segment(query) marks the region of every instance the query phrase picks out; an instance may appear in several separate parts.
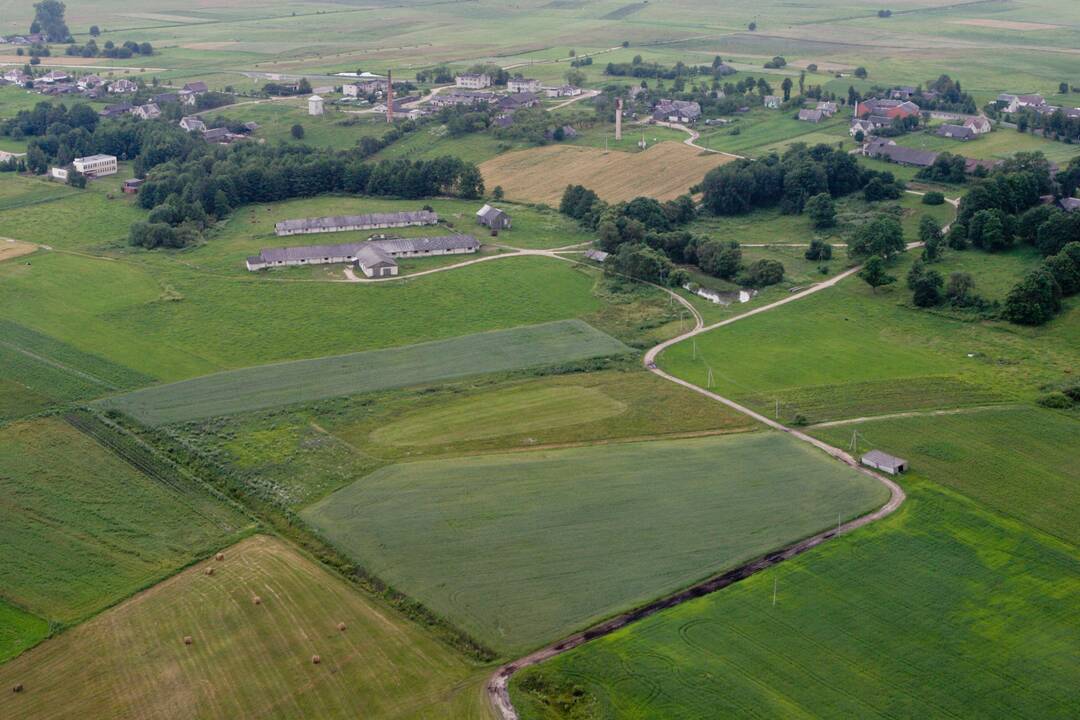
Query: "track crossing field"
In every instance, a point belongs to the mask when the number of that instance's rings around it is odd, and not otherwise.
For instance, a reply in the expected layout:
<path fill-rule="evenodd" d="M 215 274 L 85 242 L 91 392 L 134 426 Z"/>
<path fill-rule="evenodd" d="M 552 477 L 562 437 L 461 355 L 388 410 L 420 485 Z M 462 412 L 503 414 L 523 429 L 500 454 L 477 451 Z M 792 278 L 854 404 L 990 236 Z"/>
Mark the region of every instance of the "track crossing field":
<path fill-rule="evenodd" d="M 382 350 L 247 368 L 145 389 L 102 401 L 102 407 L 124 411 L 147 424 L 160 425 L 315 400 L 482 374 L 577 361 L 628 352 L 629 347 L 580 320 L 567 320 Z"/>
<path fill-rule="evenodd" d="M 223 561 L 207 560 L 140 594 L 79 627 L 28 652 L 0 668 L 0 718 L 112 720 L 119 718 L 413 718 L 452 717 L 467 720 L 486 717 L 479 687 L 484 671 L 394 612 L 370 599 L 290 546 L 265 536 L 256 536 L 224 550 Z M 9 690 L 18 682 L 25 687 L 18 695 Z"/>
<path fill-rule="evenodd" d="M 786 544 L 880 505 L 889 495 L 882 485 L 779 433 L 763 432 L 724 437 L 607 445 L 401 464 L 385 468 L 340 490 L 303 511 L 303 516 L 368 570 L 432 608 L 503 654 L 517 653 Z"/>

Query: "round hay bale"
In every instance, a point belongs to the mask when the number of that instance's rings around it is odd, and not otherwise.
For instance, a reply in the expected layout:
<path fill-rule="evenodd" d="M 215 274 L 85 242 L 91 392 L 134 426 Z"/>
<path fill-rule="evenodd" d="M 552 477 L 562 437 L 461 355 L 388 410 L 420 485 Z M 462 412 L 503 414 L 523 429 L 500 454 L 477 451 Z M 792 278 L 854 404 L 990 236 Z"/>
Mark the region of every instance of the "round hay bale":
<path fill-rule="evenodd" d="M 313 664 L 317 665 L 321 663 L 321 657 L 317 654 L 312 656 L 311 660 L 312 664 Z"/>
<path fill-rule="evenodd" d="M 12 689 L 14 693 L 19 693 L 23 692 L 24 688 L 24 687 L 22 683 L 18 683 L 14 685 Z"/>
<path fill-rule="evenodd" d="M 214 569 L 213 567 L 210 567 L 206 568 L 205 573 L 208 576 L 212 576 L 214 573 Z"/>
<path fill-rule="evenodd" d="M 337 626 L 338 630 L 344 632 L 347 628 L 346 624 L 344 622 L 340 622 Z"/>
<path fill-rule="evenodd" d="M 184 644 L 189 646 L 193 644 L 193 638 L 190 636 L 184 636 L 183 640 Z"/>
<path fill-rule="evenodd" d="M 260 605 L 261 603 L 261 597 L 255 595 L 252 599 L 253 604 L 256 605 Z"/>
<path fill-rule="evenodd" d="M 220 552 L 215 555 L 215 559 L 218 561 L 223 561 L 225 557 L 223 553 Z"/>

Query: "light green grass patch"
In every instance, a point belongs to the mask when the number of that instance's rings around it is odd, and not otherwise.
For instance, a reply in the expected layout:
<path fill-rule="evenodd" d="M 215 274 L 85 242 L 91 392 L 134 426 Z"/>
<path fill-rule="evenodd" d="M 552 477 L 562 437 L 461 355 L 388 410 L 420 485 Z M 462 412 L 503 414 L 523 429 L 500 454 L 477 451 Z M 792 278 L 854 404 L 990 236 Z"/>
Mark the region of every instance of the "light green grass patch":
<path fill-rule="evenodd" d="M 49 635 L 49 625 L 47 621 L 0 600 L 0 664 L 18 655 L 26 649 L 36 644 Z"/>
<path fill-rule="evenodd" d="M 388 467 L 341 490 L 303 511 L 304 517 L 363 566 L 505 654 L 515 654 L 775 548 L 882 503 L 888 494 L 882 485 L 779 433 L 757 433 L 718 438 L 609 445 L 403 464 Z"/>
<path fill-rule="evenodd" d="M 579 320 L 568 320 L 395 348 L 240 369 L 171 384 L 147 388 L 99 402 L 101 407 L 123 411 L 148 424 L 159 425 L 262 409 L 363 392 L 369 392 L 479 374 L 572 362 L 630 351 L 625 345 Z"/>
<path fill-rule="evenodd" d="M 516 709 L 527 720 L 566 718 L 733 717 L 1001 717 L 1037 719 L 1068 716 L 1075 705 L 1075 689 L 1080 683 L 1080 628 L 1075 621 L 1080 593 L 1080 556 L 1074 548 L 987 511 L 968 500 L 920 481 L 907 482 L 909 497 L 897 514 L 713 594 L 661 613 L 517 675 L 510 686 Z M 550 698 L 551 691 L 576 687 L 581 695 L 565 710 Z"/>

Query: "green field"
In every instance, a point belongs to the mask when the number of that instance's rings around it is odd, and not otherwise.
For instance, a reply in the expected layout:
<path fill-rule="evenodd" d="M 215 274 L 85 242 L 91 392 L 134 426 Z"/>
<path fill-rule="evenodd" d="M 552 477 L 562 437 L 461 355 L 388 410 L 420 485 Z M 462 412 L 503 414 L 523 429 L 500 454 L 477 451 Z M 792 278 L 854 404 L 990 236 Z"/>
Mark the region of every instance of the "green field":
<path fill-rule="evenodd" d="M 488 717 L 480 685 L 486 673 L 412 623 L 367 597 L 290 546 L 265 536 L 256 536 L 224 550 L 224 561 L 207 560 L 0 667 L 0 715 L 11 718 L 111 720 L 115 718 L 178 717 L 220 718 L 259 717 L 355 718 L 358 710 L 371 719 L 449 717 L 478 720 Z M 19 682 L 25 689 L 16 695 L 9 690 Z M 320 655 L 320 664 L 312 664 L 312 655 Z"/>
<path fill-rule="evenodd" d="M 240 105 L 204 112 L 201 117 L 210 122 L 220 117 L 235 122 L 255 122 L 260 126 L 251 136 L 271 142 L 283 142 L 295 145 L 302 144 L 321 147 L 349 148 L 355 145 L 364 136 L 381 137 L 386 131 L 385 119 L 380 117 L 349 114 L 339 110 L 327 102 L 325 115 L 319 116 L 309 116 L 307 110 L 307 97 Z M 304 128 L 303 139 L 299 141 L 291 136 L 292 127 L 298 124 Z"/>
<path fill-rule="evenodd" d="M 0 664 L 18 655 L 26 649 L 33 646 L 49 635 L 50 628 L 47 621 L 0 600 Z"/>
<path fill-rule="evenodd" d="M 910 480 L 908 500 L 895 515 L 718 592 L 657 615 L 520 674 L 512 683 L 512 697 L 523 718 L 781 717 L 790 718 L 1002 717 L 1039 719 L 1070 716 L 1080 678 L 1080 628 L 1075 621 L 1080 608 L 1080 556 L 1076 549 L 994 514 L 957 495 L 919 480 Z M 578 714 L 563 711 L 549 697 L 571 698 L 570 688 L 579 688 L 583 696 L 568 703 Z"/>
<path fill-rule="evenodd" d="M 516 654 L 610 615 L 796 540 L 882 504 L 889 495 L 883 486 L 788 437 L 771 432 L 715 438 L 612 445 L 400 464 L 385 468 L 331 495 L 302 512 L 304 517 L 369 571 L 428 606 L 503 654 Z"/>
<path fill-rule="evenodd" d="M 813 434 L 835 445 L 847 446 L 854 430 L 858 430 L 860 451 L 876 447 L 907 458 L 918 471 L 996 511 L 1075 545 L 1080 543 L 1080 470 L 1073 461 L 1080 424 L 1076 419 L 1056 412 L 1030 407 L 1021 407 L 939 416 L 922 416 L 879 420 L 811 430 Z"/>
<path fill-rule="evenodd" d="M 66 623 L 78 621 L 150 583 L 167 576 L 196 557 L 235 536 L 249 521 L 221 504 L 192 482 L 161 467 L 155 477 L 139 471 L 60 419 L 52 418 L 8 425 L 0 429 L 0 495 L 4 496 L 5 520 L 0 526 L 0 549 L 6 560 L 0 567 L 0 598 L 49 620 Z"/>
<path fill-rule="evenodd" d="M 491 332 L 388 349 L 240 369 L 161 386 L 147 388 L 99 402 L 102 408 L 119 410 L 153 426 L 305 402 L 325 398 L 419 384 L 474 375 L 573 362 L 628 352 L 629 347 L 577 319 Z"/>
<path fill-rule="evenodd" d="M 738 117 L 729 125 L 701 129 L 702 135 L 697 144 L 710 149 L 754 157 L 768 154 L 773 151 L 781 153 L 789 145 L 795 142 L 805 142 L 808 146 L 823 142 L 832 146 L 840 142 L 854 146 L 847 131 L 851 115 L 838 112 L 834 117 L 817 124 L 794 119 L 797 110 L 788 111 L 760 109 Z"/>
<path fill-rule="evenodd" d="M 949 152 L 967 157 L 982 159 L 1005 159 L 1018 152 L 1041 152 L 1051 161 L 1064 165 L 1072 158 L 1080 154 L 1080 150 L 1077 146 L 1044 139 L 1027 133 L 1020 133 L 1015 130 L 1006 128 L 998 128 L 997 130 L 968 141 L 959 141 L 935 135 L 932 131 L 907 134 L 897 139 L 897 144 L 937 152 Z"/>

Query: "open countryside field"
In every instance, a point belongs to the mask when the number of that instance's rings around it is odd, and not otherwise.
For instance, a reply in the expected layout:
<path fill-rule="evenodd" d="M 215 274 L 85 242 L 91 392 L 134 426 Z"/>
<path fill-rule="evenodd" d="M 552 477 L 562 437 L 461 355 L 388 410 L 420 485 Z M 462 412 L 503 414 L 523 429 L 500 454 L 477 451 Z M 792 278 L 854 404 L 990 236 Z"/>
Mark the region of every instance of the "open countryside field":
<path fill-rule="evenodd" d="M 481 169 L 488 187 L 501 186 L 508 198 L 519 201 L 540 202 L 557 205 L 567 184 L 580 184 L 594 190 L 602 198 L 610 202 L 629 200 L 642 194 L 663 200 L 687 193 L 691 186 L 701 181 L 708 170 L 731 159 L 721 155 L 707 154 L 680 143 L 664 142 L 639 153 L 605 152 L 599 149 L 566 145 L 552 145 L 506 153 L 482 164 Z"/>
<path fill-rule="evenodd" d="M 1080 431 L 1080 421 L 1063 413 L 1032 407 L 1014 407 L 951 415 L 908 417 L 878 420 L 811 429 L 813 435 L 839 447 L 849 445 L 853 431 L 857 431 L 860 451 L 878 447 L 909 460 L 918 471 L 1000 513 L 1075 545 L 1080 544 L 1080 469 L 1071 460 Z"/>
<path fill-rule="evenodd" d="M 503 654 L 519 653 L 625 609 L 830 526 L 840 516 L 850 519 L 882 504 L 889 496 L 884 486 L 779 433 L 755 433 L 716 438 L 611 445 L 400 464 L 388 467 L 339 491 L 303 511 L 304 517 L 369 571 L 421 601 Z"/>
<path fill-rule="evenodd" d="M 999 128 L 992 132 L 968 141 L 959 141 L 935 135 L 933 131 L 912 133 L 896 138 L 897 144 L 935 152 L 947 152 L 977 159 L 1005 159 L 1019 152 L 1041 152 L 1049 160 L 1064 166 L 1074 157 L 1080 154 L 1080 146 L 1049 140 L 1027 133 L 1020 133 L 1015 130 L 1006 128 Z"/>
<path fill-rule="evenodd" d="M 144 586 L 166 576 L 236 536 L 251 521 L 218 501 L 189 479 L 158 465 L 153 476 L 142 473 L 58 417 L 11 424 L 0 428 L 0 478 L 5 520 L 0 526 L 0 547 L 6 560 L 0 567 L 0 598 L 48 620 L 63 624 L 81 620 Z M 131 457 L 144 458 L 135 448 Z"/>
<path fill-rule="evenodd" d="M 924 481 L 908 480 L 908 499 L 896 514 L 707 597 L 668 610 L 523 673 L 513 680 L 512 695 L 523 718 L 776 717 L 1002 717 L 1035 719 L 1070 716 L 1080 675 L 1080 629 L 1075 622 L 1080 594 L 1080 556 L 1075 549 Z M 562 710 L 551 697 L 564 698 L 578 714 Z M 584 692 L 571 698 L 572 686 Z"/>
<path fill-rule="evenodd" d="M 480 374 L 567 363 L 628 352 L 629 347 L 578 319 L 463 336 L 457 338 L 388 349 L 240 369 L 162 386 L 151 387 L 101 401 L 101 407 L 123 411 L 146 424 L 159 425 L 310 401 L 335 396 L 380 390 Z"/>
<path fill-rule="evenodd" d="M 365 718 L 487 718 L 479 685 L 484 672 L 388 608 L 373 601 L 284 542 L 259 535 L 224 550 L 224 561 L 206 560 L 0 668 L 0 680 L 7 689 L 22 682 L 24 691 L 0 695 L 0 715 L 11 718 L 111 720 L 115 718 L 221 718 L 290 717 L 353 718 L 359 709 Z"/>

